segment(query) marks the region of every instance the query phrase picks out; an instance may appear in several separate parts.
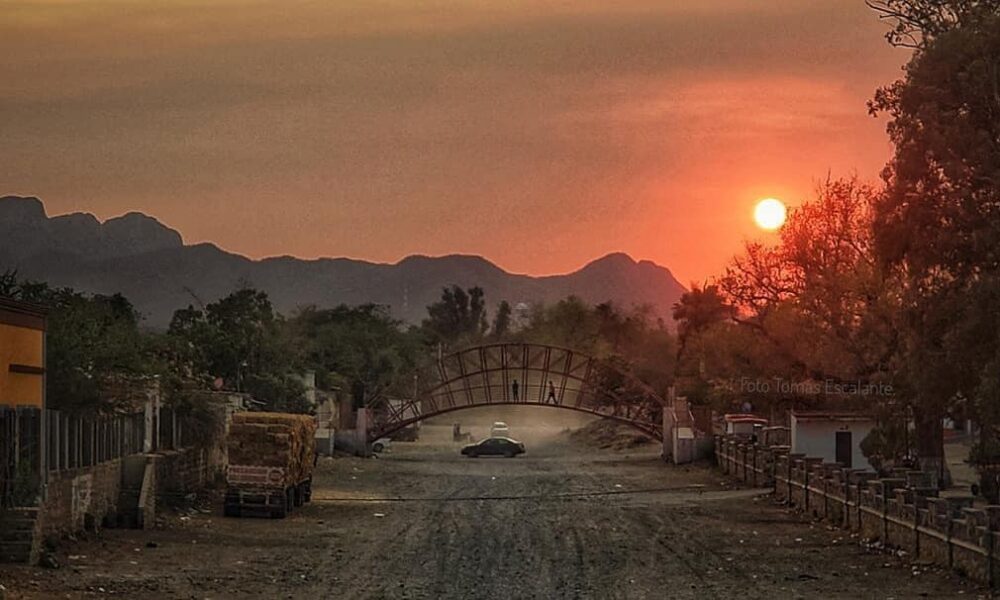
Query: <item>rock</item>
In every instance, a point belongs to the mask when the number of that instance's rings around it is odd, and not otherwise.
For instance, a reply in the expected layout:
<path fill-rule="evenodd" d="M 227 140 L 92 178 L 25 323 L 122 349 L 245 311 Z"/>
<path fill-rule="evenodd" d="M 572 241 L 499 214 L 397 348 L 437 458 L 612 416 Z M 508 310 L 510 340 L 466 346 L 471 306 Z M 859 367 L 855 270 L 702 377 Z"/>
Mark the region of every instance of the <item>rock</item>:
<path fill-rule="evenodd" d="M 146 548 L 156 548 L 158 547 L 158 543 L 154 541 L 150 541 L 146 543 Z"/>

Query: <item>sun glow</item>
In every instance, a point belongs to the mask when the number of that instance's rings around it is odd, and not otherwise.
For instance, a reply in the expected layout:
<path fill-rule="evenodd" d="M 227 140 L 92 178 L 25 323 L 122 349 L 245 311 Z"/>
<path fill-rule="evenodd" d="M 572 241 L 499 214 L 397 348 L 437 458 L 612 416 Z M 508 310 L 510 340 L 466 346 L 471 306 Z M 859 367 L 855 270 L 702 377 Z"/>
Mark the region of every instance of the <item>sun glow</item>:
<path fill-rule="evenodd" d="M 784 203 L 777 199 L 772 198 L 768 198 L 760 201 L 756 206 L 754 213 L 754 219 L 757 225 L 762 229 L 769 231 L 774 231 L 780 229 L 785 223 L 787 216 L 787 209 Z"/>

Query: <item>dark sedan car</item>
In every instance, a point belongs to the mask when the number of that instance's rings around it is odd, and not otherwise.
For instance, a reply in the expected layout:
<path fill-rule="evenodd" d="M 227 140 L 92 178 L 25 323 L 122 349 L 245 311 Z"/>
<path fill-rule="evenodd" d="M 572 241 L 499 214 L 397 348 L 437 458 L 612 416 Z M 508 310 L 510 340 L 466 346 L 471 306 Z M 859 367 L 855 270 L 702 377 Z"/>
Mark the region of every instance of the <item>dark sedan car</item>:
<path fill-rule="evenodd" d="M 504 437 L 491 437 L 474 444 L 469 444 L 462 448 L 461 453 L 469 457 L 488 456 L 502 456 L 510 458 L 525 453 L 525 449 L 524 444 L 510 438 Z"/>

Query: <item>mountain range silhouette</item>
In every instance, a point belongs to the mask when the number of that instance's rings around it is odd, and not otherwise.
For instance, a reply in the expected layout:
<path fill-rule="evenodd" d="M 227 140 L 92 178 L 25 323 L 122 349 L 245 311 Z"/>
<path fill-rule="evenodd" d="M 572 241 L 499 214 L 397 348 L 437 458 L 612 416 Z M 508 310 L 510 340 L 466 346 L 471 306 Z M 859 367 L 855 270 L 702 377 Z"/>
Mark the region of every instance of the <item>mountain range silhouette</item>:
<path fill-rule="evenodd" d="M 166 327 L 175 309 L 212 302 L 247 284 L 267 292 L 278 310 L 289 315 L 298 307 L 308 305 L 326 307 L 372 303 L 388 305 L 395 317 L 416 324 L 426 316 L 426 306 L 439 299 L 443 286 L 482 287 L 491 307 L 505 299 L 513 305 L 555 302 L 572 294 L 592 303 L 610 301 L 624 307 L 649 303 L 657 315 L 669 321 L 671 308 L 685 290 L 668 269 L 649 261 L 636 261 L 621 252 L 602 257 L 569 274 L 538 276 L 509 273 L 482 257 L 470 255 L 410 256 L 393 265 L 346 258 L 301 259 L 285 256 L 255 260 L 224 250 L 211 243 L 185 244 L 181 234 L 148 215 L 133 212 L 101 222 L 91 214 L 79 213 L 49 217 L 41 200 L 33 197 L 0 197 L 0 272 L 14 268 L 21 277 L 93 293 L 122 293 L 133 303 L 152 327 Z"/>

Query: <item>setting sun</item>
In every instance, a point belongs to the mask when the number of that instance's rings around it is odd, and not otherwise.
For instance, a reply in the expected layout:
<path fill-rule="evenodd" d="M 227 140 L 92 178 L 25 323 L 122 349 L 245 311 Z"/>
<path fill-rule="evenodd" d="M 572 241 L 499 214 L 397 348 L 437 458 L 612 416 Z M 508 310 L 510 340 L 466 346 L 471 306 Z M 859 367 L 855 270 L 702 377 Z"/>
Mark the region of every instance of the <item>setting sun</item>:
<path fill-rule="evenodd" d="M 755 221 L 760 228 L 770 231 L 774 231 L 782 227 L 786 221 L 787 213 L 786 205 L 779 200 L 772 198 L 767 198 L 759 202 L 756 206 L 754 213 L 754 217 Z"/>

